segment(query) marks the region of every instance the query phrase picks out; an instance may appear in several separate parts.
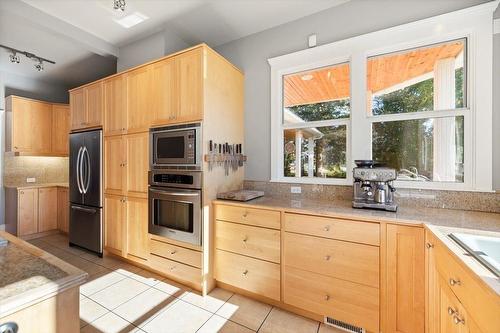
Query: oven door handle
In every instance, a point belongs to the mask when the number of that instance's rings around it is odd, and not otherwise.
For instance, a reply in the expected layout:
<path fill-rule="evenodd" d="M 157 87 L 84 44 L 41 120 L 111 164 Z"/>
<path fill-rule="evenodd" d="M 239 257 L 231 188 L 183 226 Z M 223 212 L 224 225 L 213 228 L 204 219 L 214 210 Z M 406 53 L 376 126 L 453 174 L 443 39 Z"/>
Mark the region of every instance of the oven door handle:
<path fill-rule="evenodd" d="M 189 193 L 180 192 L 176 192 L 164 191 L 150 189 L 150 192 L 162 195 L 166 195 L 181 196 L 199 196 L 199 193 L 194 191 Z"/>

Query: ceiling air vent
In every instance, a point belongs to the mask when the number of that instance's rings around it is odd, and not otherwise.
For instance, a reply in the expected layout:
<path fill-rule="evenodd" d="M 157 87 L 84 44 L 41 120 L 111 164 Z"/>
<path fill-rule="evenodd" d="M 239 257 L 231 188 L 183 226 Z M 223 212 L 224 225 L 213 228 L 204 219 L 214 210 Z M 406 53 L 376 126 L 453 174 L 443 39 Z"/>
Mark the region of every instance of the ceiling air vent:
<path fill-rule="evenodd" d="M 355 326 L 336 319 L 326 316 L 324 318 L 324 323 L 347 332 L 364 333 L 366 333 L 366 330 L 360 327 Z"/>

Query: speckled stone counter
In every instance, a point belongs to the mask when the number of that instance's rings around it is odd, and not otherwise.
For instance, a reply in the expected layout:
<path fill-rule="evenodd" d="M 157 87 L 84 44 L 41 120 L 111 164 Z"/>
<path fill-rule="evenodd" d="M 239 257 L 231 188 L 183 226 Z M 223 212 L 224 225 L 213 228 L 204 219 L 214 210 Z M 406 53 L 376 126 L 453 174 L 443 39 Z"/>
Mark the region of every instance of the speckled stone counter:
<path fill-rule="evenodd" d="M 9 243 L 5 246 L 0 247 L 0 318 L 20 310 L 42 300 L 55 296 L 59 293 L 82 284 L 87 279 L 87 273 L 32 245 L 20 239 L 5 232 L 0 231 L 0 237 L 5 238 Z"/>
<path fill-rule="evenodd" d="M 215 203 L 221 203 L 231 205 L 241 205 L 258 208 L 280 210 L 290 212 L 305 214 L 317 214 L 363 221 L 386 222 L 404 224 L 428 224 L 449 227 L 473 229 L 500 232 L 500 214 L 450 209 L 430 208 L 421 208 L 399 207 L 397 212 L 388 212 L 384 211 L 352 208 L 351 201 L 344 200 L 332 201 L 308 199 L 296 198 L 297 199 L 287 198 L 266 197 L 266 196 L 246 202 L 239 202 L 223 200 L 216 200 Z"/>
<path fill-rule="evenodd" d="M 38 188 L 55 187 L 64 187 L 68 188 L 70 184 L 66 183 L 24 183 L 20 184 L 13 184 L 5 185 L 3 186 L 7 188 L 24 189 Z"/>

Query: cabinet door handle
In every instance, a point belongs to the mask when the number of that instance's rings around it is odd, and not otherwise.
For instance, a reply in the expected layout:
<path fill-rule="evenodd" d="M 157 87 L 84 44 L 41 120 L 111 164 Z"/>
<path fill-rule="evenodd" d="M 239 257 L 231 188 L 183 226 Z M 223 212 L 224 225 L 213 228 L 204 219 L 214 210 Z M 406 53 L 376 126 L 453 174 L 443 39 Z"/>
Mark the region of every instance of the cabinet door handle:
<path fill-rule="evenodd" d="M 243 271 L 242 275 L 247 276 L 248 272 L 248 270 L 244 270 L 246 271 Z"/>
<path fill-rule="evenodd" d="M 435 246 L 431 243 L 426 243 L 426 247 L 429 249 L 433 248 Z"/>
<path fill-rule="evenodd" d="M 327 261 L 330 261 L 331 257 L 330 255 L 326 255 L 324 259 Z"/>
<path fill-rule="evenodd" d="M 178 252 L 175 250 L 173 250 L 169 253 L 172 255 L 176 254 Z"/>
<path fill-rule="evenodd" d="M 242 241 L 245 243 L 247 242 L 248 238 L 248 236 L 245 236 Z"/>
<path fill-rule="evenodd" d="M 324 231 L 330 231 L 330 225 L 326 225 L 324 228 Z"/>
<path fill-rule="evenodd" d="M 449 279 L 449 283 L 451 286 L 455 286 L 455 285 L 459 286 L 461 285 L 461 281 L 459 279 L 455 279 L 451 278 Z"/>
<path fill-rule="evenodd" d="M 447 312 L 448 310 L 448 314 L 451 316 L 454 315 L 457 311 L 452 308 L 453 307 L 448 307 Z"/>
<path fill-rule="evenodd" d="M 459 318 L 458 315 L 455 315 L 453 319 L 453 320 L 456 325 L 460 324 L 464 324 L 465 326 L 465 320 L 463 318 Z"/>
<path fill-rule="evenodd" d="M 325 295 L 324 299 L 325 301 L 329 301 L 330 299 L 330 295 L 326 294 L 328 295 Z"/>

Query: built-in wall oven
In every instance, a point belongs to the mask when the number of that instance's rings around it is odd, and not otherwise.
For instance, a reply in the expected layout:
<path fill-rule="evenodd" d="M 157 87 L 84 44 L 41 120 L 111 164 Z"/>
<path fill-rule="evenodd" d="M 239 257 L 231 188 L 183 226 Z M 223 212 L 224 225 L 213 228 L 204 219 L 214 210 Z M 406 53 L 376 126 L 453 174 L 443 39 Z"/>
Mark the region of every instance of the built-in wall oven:
<path fill-rule="evenodd" d="M 201 171 L 155 170 L 149 172 L 149 233 L 196 245 L 201 245 L 202 235 L 202 204 Z"/>
<path fill-rule="evenodd" d="M 201 170 L 202 161 L 201 160 L 201 123 L 194 123 L 192 124 L 176 125 L 158 128 L 154 128 L 150 130 L 150 163 L 151 169 L 166 168 L 173 168 L 191 170 Z"/>

